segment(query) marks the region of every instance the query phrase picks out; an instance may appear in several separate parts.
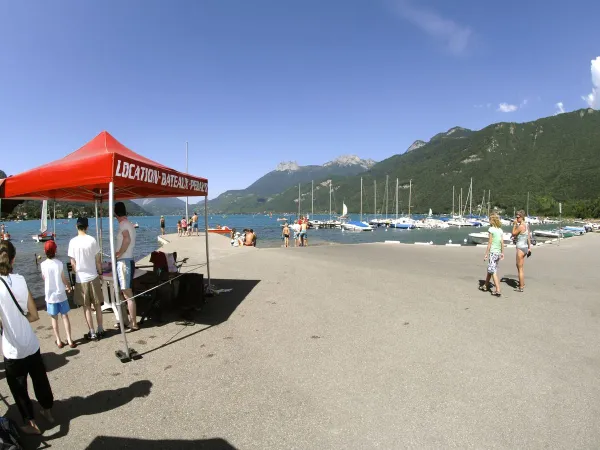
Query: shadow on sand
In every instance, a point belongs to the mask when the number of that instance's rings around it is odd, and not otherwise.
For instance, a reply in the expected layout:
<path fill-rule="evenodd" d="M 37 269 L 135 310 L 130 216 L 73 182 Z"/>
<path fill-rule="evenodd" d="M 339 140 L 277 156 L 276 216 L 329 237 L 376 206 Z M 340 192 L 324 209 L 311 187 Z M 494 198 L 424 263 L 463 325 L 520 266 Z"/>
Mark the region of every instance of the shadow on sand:
<path fill-rule="evenodd" d="M 38 417 L 37 422 L 41 429 L 46 431 L 44 436 L 34 436 L 22 435 L 22 440 L 25 448 L 48 448 L 46 441 L 62 438 L 69 433 L 71 421 L 81 416 L 98 414 L 122 407 L 136 398 L 149 396 L 153 384 L 147 380 L 133 382 L 130 386 L 111 390 L 100 391 L 86 397 L 77 396 L 62 400 L 54 401 L 53 413 L 56 422 L 52 428 L 47 427 L 48 423 L 42 418 Z M 14 404 L 9 406 L 7 416 L 20 424 L 22 421 L 17 408 Z M 34 410 L 39 410 L 39 406 L 35 405 Z M 56 427 L 58 431 L 53 432 Z"/>
<path fill-rule="evenodd" d="M 518 288 L 519 286 L 519 284 L 518 279 L 512 278 L 504 277 L 499 281 L 506 284 L 510 287 L 514 289 Z"/>
<path fill-rule="evenodd" d="M 233 446 L 221 438 L 192 440 L 150 440 L 118 437 L 98 436 L 92 442 L 85 450 L 102 450 L 107 448 L 112 450 L 131 449 L 135 449 L 176 450 L 237 450 Z"/>
<path fill-rule="evenodd" d="M 206 302 L 200 311 L 190 312 L 185 322 L 179 323 L 183 326 L 178 332 L 164 343 L 157 347 L 149 350 L 141 354 L 142 356 L 163 348 L 200 333 L 212 327 L 227 321 L 237 308 L 261 280 L 212 279 L 211 282 L 216 289 L 231 289 L 231 291 L 222 293 L 206 298 Z M 185 335 L 178 337 L 183 331 L 195 325 L 207 325 Z"/>

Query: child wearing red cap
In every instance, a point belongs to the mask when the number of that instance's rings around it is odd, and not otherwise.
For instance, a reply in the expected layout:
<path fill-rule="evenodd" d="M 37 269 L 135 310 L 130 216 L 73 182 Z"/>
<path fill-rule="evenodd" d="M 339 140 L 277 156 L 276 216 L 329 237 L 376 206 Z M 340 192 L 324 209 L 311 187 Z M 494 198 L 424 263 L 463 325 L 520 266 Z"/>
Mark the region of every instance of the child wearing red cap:
<path fill-rule="evenodd" d="M 47 305 L 47 311 L 50 316 L 55 337 L 55 342 L 58 348 L 63 348 L 65 344 L 61 341 L 58 325 L 58 314 L 62 314 L 69 347 L 74 348 L 77 346 L 73 341 L 71 337 L 71 329 L 68 314 L 70 308 L 66 293 L 70 290 L 64 272 L 64 264 L 59 260 L 55 258 L 57 247 L 55 241 L 51 240 L 46 242 L 44 248 L 47 259 L 41 263 L 41 270 L 45 285 L 45 298 Z"/>

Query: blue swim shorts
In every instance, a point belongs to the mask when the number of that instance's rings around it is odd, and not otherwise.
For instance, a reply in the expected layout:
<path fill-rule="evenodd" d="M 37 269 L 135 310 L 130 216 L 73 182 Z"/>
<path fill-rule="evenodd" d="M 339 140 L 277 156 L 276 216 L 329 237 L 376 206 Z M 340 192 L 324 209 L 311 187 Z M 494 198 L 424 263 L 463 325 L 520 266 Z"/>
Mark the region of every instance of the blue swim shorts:
<path fill-rule="evenodd" d="M 47 311 L 49 315 L 54 316 L 58 315 L 59 313 L 63 315 L 66 315 L 70 310 L 70 308 L 68 300 L 66 300 L 59 303 L 47 303 Z"/>
<path fill-rule="evenodd" d="M 135 270 L 135 261 L 132 259 L 122 259 L 117 261 L 117 274 L 119 286 L 121 290 L 130 289 L 132 288 L 133 279 Z"/>

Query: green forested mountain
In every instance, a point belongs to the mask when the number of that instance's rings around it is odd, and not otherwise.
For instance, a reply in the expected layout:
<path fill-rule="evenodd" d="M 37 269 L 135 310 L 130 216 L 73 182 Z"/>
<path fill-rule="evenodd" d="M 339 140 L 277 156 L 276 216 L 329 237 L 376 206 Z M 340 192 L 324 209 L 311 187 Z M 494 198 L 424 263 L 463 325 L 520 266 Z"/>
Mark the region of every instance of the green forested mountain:
<path fill-rule="evenodd" d="M 69 212 L 73 212 L 73 217 L 85 216 L 86 217 L 95 217 L 95 208 L 93 203 L 66 202 L 56 201 L 56 214 L 57 218 L 66 218 Z M 19 217 L 29 219 L 40 219 L 42 201 L 27 201 L 17 206 L 12 213 L 6 217 L 10 219 Z M 129 216 L 143 216 L 148 214 L 145 210 L 133 202 L 129 201 L 124 201 Z M 51 217 L 53 216 L 54 202 L 49 200 L 48 205 L 48 210 Z M 108 210 L 104 204 L 100 212 L 103 217 L 108 217 Z"/>
<path fill-rule="evenodd" d="M 356 176 L 333 178 L 334 196 L 334 207 L 339 213 L 343 200 L 351 212 L 358 212 L 360 207 L 360 178 L 364 182 L 363 205 L 365 212 L 373 212 L 373 183 L 377 183 L 377 210 L 385 213 L 384 194 L 386 176 L 389 176 L 389 212 L 394 210 L 395 181 L 398 177 L 401 188 L 399 198 L 402 212 L 407 210 L 409 180 L 413 182 L 412 211 L 425 212 L 430 208 L 435 212 L 450 212 L 452 205 L 452 187 L 456 188 L 457 197 L 461 187 L 465 200 L 471 177 L 473 179 L 474 205 L 481 202 L 484 190 L 491 190 L 491 205 L 513 212 L 513 208 L 526 208 L 527 192 L 530 192 L 530 214 L 558 214 L 558 202 L 564 202 L 565 212 L 578 216 L 593 215 L 594 208 L 600 213 L 600 111 L 585 109 L 524 123 L 497 123 L 478 131 L 455 128 L 435 136 L 427 143 L 417 145 L 412 151 L 393 156 L 376 164 L 368 171 Z M 227 212 L 274 211 L 297 211 L 298 188 L 292 188 L 272 197 L 257 208 L 255 203 L 238 203 Z M 315 212 L 329 210 L 329 190 L 319 183 L 325 180 L 315 180 Z M 309 212 L 311 202 L 310 185 L 306 185 L 302 192 L 302 212 Z"/>

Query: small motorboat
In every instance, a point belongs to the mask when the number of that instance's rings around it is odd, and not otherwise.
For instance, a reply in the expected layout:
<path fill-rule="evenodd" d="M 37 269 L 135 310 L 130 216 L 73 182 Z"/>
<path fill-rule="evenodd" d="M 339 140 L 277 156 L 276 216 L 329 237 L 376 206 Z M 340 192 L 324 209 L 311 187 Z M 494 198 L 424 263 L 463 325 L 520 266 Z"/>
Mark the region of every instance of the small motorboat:
<path fill-rule="evenodd" d="M 232 230 L 228 227 L 227 226 L 223 226 L 221 227 L 213 228 L 209 228 L 208 231 L 209 233 L 226 234 L 230 234 Z"/>
<path fill-rule="evenodd" d="M 341 225 L 342 230 L 349 231 L 373 231 L 373 227 L 368 224 L 364 222 L 356 221 L 351 221 L 343 223 Z"/>
<path fill-rule="evenodd" d="M 567 231 L 555 229 L 556 230 L 537 230 L 533 231 L 534 236 L 538 237 L 551 238 L 564 238 L 573 237 L 576 233 Z"/>
<path fill-rule="evenodd" d="M 134 224 L 134 228 L 137 228 L 135 229 L 139 228 L 139 224 L 137 222 L 135 223 Z"/>
<path fill-rule="evenodd" d="M 477 233 L 470 233 L 468 236 L 470 241 L 475 244 L 482 245 L 486 245 L 489 240 L 489 232 L 479 232 Z M 512 235 L 509 233 L 503 233 L 503 240 L 505 245 L 512 244 Z"/>

